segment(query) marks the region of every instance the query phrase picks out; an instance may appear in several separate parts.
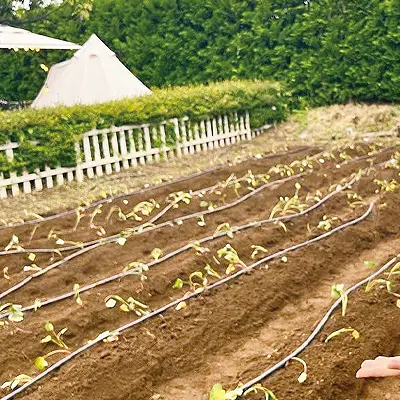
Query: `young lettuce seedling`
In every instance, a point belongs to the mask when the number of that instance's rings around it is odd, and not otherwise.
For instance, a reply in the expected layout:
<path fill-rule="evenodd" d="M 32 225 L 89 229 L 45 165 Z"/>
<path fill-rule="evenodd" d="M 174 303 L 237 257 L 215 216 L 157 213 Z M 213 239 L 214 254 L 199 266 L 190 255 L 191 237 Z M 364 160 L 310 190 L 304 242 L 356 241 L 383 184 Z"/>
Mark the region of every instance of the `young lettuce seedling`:
<path fill-rule="evenodd" d="M 279 214 L 280 215 L 294 214 L 299 213 L 305 210 L 307 206 L 307 204 L 300 201 L 298 194 L 301 187 L 300 183 L 295 183 L 295 190 L 296 188 L 295 194 L 291 197 L 280 197 L 278 202 L 272 209 L 270 214 L 269 219 L 272 219 Z"/>
<path fill-rule="evenodd" d="M 21 386 L 26 383 L 32 380 L 33 378 L 25 374 L 20 374 L 11 380 L 3 383 L 0 387 L 2 389 L 11 388 L 9 389 L 14 390 L 16 387 Z"/>
<path fill-rule="evenodd" d="M 354 339 L 359 339 L 360 335 L 360 333 L 356 330 L 352 328 L 342 328 L 328 335 L 324 342 L 327 343 L 332 339 L 344 333 L 350 332 L 352 335 Z"/>
<path fill-rule="evenodd" d="M 257 245 L 253 245 L 252 244 L 251 249 L 253 249 L 251 256 L 251 259 L 255 259 L 257 255 L 261 252 L 264 253 L 268 253 L 268 250 L 262 246 Z"/>
<path fill-rule="evenodd" d="M 128 297 L 125 301 L 121 296 L 117 295 L 111 295 L 105 298 L 105 304 L 107 308 L 114 308 L 119 302 L 120 304 L 119 309 L 125 312 L 129 312 L 134 311 L 136 315 L 140 317 L 144 315 L 149 314 L 149 306 L 138 301 L 132 297 Z"/>
<path fill-rule="evenodd" d="M 172 203 L 173 204 L 173 208 L 176 209 L 179 207 L 179 203 L 185 203 L 186 205 L 190 204 L 191 200 L 193 196 L 192 196 L 191 192 L 186 192 L 180 191 L 178 192 L 172 193 L 168 196 L 167 201 L 168 203 Z"/>
<path fill-rule="evenodd" d="M 21 251 L 24 250 L 22 246 L 19 245 L 20 241 L 18 236 L 14 235 L 12 235 L 12 237 L 10 241 L 4 250 L 6 251 L 13 250 Z"/>
<path fill-rule="evenodd" d="M 62 329 L 58 332 L 56 332 L 52 323 L 51 322 L 47 322 L 44 326 L 45 331 L 49 333 L 49 335 L 48 335 L 42 339 L 41 338 L 41 343 L 47 343 L 52 342 L 61 348 L 66 349 L 68 349 L 68 347 L 64 341 L 63 341 L 62 337 L 68 329 L 69 328 L 64 328 Z"/>
<path fill-rule="evenodd" d="M 330 231 L 333 227 L 335 222 L 340 221 L 340 218 L 335 216 L 329 217 L 326 215 L 324 215 L 322 220 L 319 223 L 317 227 L 319 229 L 321 229 L 325 231 Z"/>
<path fill-rule="evenodd" d="M 393 178 L 390 182 L 387 180 L 381 180 L 375 179 L 374 182 L 380 187 L 378 188 L 380 189 L 375 192 L 379 192 L 379 190 L 382 192 L 394 192 L 399 186 L 398 182 L 394 179 Z"/>
<path fill-rule="evenodd" d="M 0 306 L 0 312 L 8 308 L 8 319 L 13 322 L 19 322 L 23 321 L 24 317 L 24 315 L 22 311 L 22 305 L 15 304 L 9 303 L 3 304 L 5 305 Z"/>
<path fill-rule="evenodd" d="M 400 307 L 400 294 L 394 292 L 393 289 L 393 284 L 389 279 L 394 275 L 400 274 L 399 273 L 400 267 L 400 263 L 397 263 L 391 270 L 388 275 L 388 279 L 375 279 L 370 281 L 367 285 L 365 290 L 366 292 L 370 292 L 374 287 L 378 286 L 383 287 L 381 286 L 386 287 L 387 292 L 397 298 L 396 305 L 399 309 Z"/>
<path fill-rule="evenodd" d="M 204 289 L 208 283 L 208 276 L 214 277 L 221 280 L 221 276 L 208 264 L 204 267 L 204 273 L 200 271 L 196 271 L 190 274 L 187 281 L 182 280 L 181 278 L 177 278 L 174 283 L 173 288 L 176 289 L 180 289 L 187 285 L 190 287 L 191 292 L 201 293 Z"/>
<path fill-rule="evenodd" d="M 48 366 L 49 364 L 47 360 L 50 357 L 55 354 L 64 353 L 62 354 L 67 354 L 71 353 L 67 350 L 55 350 L 43 356 L 38 357 L 35 359 L 34 366 L 40 371 L 41 371 L 45 370 Z"/>
<path fill-rule="evenodd" d="M 240 383 L 234 390 L 228 391 L 224 390 L 221 384 L 215 384 L 212 388 L 209 394 L 209 400 L 235 400 L 241 397 L 247 396 L 248 394 L 261 392 L 265 394 L 265 400 L 278 400 L 272 391 L 264 387 L 260 384 L 255 385 L 245 391 L 242 388 Z"/>
<path fill-rule="evenodd" d="M 225 233 L 229 238 L 233 239 L 233 232 L 231 227 L 229 223 L 221 223 L 216 229 L 213 235 L 214 238 L 222 233 Z"/>
<path fill-rule="evenodd" d="M 132 262 L 123 268 L 123 272 L 128 272 L 133 275 L 137 275 L 139 276 L 141 281 L 145 281 L 147 278 L 144 272 L 147 272 L 149 269 L 148 265 L 140 262 Z"/>
<path fill-rule="evenodd" d="M 143 216 L 148 217 L 146 216 L 150 216 L 154 209 L 160 208 L 160 205 L 153 199 L 148 200 L 150 201 L 144 201 L 137 204 L 130 213 L 129 213 L 124 216 L 128 219 L 132 217 L 137 221 L 139 222 L 143 220 Z"/>
<path fill-rule="evenodd" d="M 75 302 L 79 305 L 83 305 L 83 302 L 80 296 L 79 289 L 80 291 L 80 285 L 76 283 L 73 286 L 73 291 L 75 292 L 74 297 Z"/>
<path fill-rule="evenodd" d="M 299 375 L 298 380 L 299 383 L 303 383 L 306 381 L 307 377 L 307 366 L 306 362 L 302 359 L 297 357 L 292 357 L 292 361 L 293 360 L 297 361 L 301 363 L 303 367 L 303 372 Z"/>
<path fill-rule="evenodd" d="M 348 301 L 348 297 L 346 292 L 344 288 L 344 284 L 334 284 L 336 285 L 332 285 L 331 292 L 331 297 L 332 299 L 336 299 L 341 298 L 342 312 L 342 316 L 344 317 L 346 313 Z"/>
<path fill-rule="evenodd" d="M 159 248 L 154 248 L 151 252 L 151 256 L 155 261 L 159 260 L 163 253 L 161 249 Z"/>
<path fill-rule="evenodd" d="M 227 268 L 226 269 L 226 274 L 228 275 L 235 271 L 237 266 L 238 267 L 245 268 L 246 264 L 240 259 L 236 250 L 229 244 L 227 244 L 224 248 L 217 250 L 217 254 L 219 258 L 224 258 L 229 264 Z"/>

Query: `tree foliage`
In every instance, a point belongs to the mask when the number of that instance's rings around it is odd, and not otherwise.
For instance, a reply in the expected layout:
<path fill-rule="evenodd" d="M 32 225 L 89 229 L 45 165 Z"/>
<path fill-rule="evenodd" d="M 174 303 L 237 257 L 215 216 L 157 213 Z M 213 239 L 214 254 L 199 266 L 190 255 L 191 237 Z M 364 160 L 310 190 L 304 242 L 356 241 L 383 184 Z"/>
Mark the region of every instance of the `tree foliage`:
<path fill-rule="evenodd" d="M 53 4 L 45 7 L 37 3 L 35 7 L 13 17 L 20 24 L 46 14 L 46 18 L 24 24 L 39 33 L 83 43 L 94 31 L 138 77 L 151 87 L 207 82 L 228 79 L 277 79 L 283 82 L 294 95 L 314 104 L 324 104 L 351 100 L 376 101 L 400 101 L 400 0 L 305 0 L 96 0 L 64 0 L 61 5 Z M 0 98 L 20 100 L 34 98 L 46 75 L 39 67 L 40 62 L 49 65 L 68 57 L 71 53 L 46 51 L 36 54 L 20 52 L 0 52 Z M 5 9 L 3 4 L 9 4 L 11 0 L 0 0 L 0 10 Z"/>

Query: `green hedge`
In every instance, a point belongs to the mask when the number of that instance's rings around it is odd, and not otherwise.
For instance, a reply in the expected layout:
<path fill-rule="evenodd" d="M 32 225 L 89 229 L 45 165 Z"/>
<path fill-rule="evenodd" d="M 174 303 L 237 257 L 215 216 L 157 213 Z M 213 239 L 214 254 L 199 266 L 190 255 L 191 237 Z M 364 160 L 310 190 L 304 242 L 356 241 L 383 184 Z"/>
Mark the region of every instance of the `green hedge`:
<path fill-rule="evenodd" d="M 49 109 L 0 112 L 0 144 L 9 140 L 20 143 L 13 165 L 0 159 L 0 172 L 25 168 L 30 172 L 37 168 L 75 165 L 74 142 L 81 134 L 94 128 L 103 128 L 128 124 L 136 124 L 161 121 L 168 118 L 187 116 L 193 119 L 199 119 L 206 116 L 214 116 L 235 111 L 248 110 L 250 113 L 252 126 L 257 127 L 269 122 L 282 120 L 287 114 L 287 103 L 278 83 L 269 81 L 230 81 L 207 85 L 189 86 L 155 90 L 152 95 L 91 106 L 60 107 Z M 35 141 L 35 146 L 30 142 Z"/>

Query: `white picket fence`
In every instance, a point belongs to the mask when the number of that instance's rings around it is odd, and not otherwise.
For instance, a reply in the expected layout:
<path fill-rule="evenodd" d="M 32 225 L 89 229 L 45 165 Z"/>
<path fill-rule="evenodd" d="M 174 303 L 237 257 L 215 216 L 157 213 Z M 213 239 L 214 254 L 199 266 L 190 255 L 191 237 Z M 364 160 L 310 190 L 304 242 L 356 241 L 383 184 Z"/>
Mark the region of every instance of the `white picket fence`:
<path fill-rule="evenodd" d="M 122 169 L 134 168 L 139 165 L 148 164 L 162 160 L 166 161 L 187 155 L 207 151 L 226 146 L 245 140 L 250 140 L 261 133 L 266 127 L 252 131 L 248 112 L 244 112 L 193 122 L 187 117 L 173 119 L 154 124 L 130 125 L 90 131 L 83 134 L 81 140 L 75 143 L 76 158 L 76 166 L 68 168 L 60 167 L 51 169 L 47 166 L 43 171 L 39 170 L 32 172 L 24 171 L 21 176 L 14 172 L 6 174 L 0 173 L 0 198 L 15 196 L 22 192 L 28 193 L 62 185 L 66 182 L 76 181 L 81 182 L 86 178 L 90 179 L 105 174 L 117 173 Z M 19 147 L 18 143 L 9 143 L 5 145 L 0 145 L 0 152 L 4 151 L 9 160 L 14 159 L 14 153 Z M 172 135 L 176 136 L 173 143 L 167 143 L 167 138 Z"/>

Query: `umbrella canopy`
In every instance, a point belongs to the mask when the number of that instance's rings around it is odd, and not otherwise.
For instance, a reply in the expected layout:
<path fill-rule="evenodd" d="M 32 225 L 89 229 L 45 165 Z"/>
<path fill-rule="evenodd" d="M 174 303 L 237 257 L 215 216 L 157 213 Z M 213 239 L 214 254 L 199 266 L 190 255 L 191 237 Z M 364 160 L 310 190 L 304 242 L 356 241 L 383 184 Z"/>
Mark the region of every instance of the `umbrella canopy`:
<path fill-rule="evenodd" d="M 33 108 L 51 107 L 59 105 L 90 104 L 99 103 L 149 94 L 152 92 L 120 62 L 113 51 L 108 48 L 96 35 L 92 35 L 88 41 L 74 55 L 71 59 L 55 65 L 49 71 L 45 84 L 32 104 Z"/>
<path fill-rule="evenodd" d="M 0 25 L 0 48 L 17 49 L 29 49 L 33 50 L 38 49 L 78 49 L 82 46 L 73 43 L 33 33 L 27 30 L 16 28 L 10 26 Z"/>

